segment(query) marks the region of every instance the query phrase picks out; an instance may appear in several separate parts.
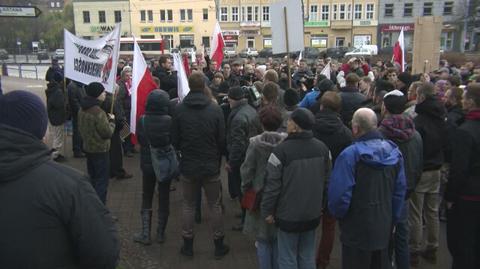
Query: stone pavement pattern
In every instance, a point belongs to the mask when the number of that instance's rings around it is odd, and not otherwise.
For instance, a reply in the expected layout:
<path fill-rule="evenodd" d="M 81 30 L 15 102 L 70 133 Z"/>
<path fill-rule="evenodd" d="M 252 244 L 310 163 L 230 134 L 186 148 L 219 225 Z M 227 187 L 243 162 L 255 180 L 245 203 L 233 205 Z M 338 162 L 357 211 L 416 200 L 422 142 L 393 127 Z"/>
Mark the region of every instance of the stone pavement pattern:
<path fill-rule="evenodd" d="M 234 216 L 238 211 L 234 202 L 230 200 L 227 191 L 226 175 L 222 171 L 222 180 L 224 188 L 224 201 L 226 209 L 225 220 L 226 242 L 231 248 L 231 252 L 222 260 L 218 261 L 213 258 L 213 250 L 212 231 L 209 225 L 208 209 L 204 200 L 202 208 L 202 225 L 195 224 L 194 258 L 186 258 L 180 255 L 179 250 L 182 244 L 181 233 L 181 182 L 175 182 L 177 190 L 171 193 L 171 199 L 170 216 L 166 232 L 167 240 L 163 245 L 155 243 L 150 246 L 143 246 L 132 241 L 133 234 L 139 231 L 141 225 L 140 220 L 140 210 L 142 190 L 142 182 L 139 161 L 139 154 L 135 154 L 133 158 L 124 157 L 124 168 L 135 176 L 131 179 L 120 181 L 112 179 L 110 183 L 107 203 L 113 214 L 119 218 L 118 226 L 121 243 L 121 254 L 119 268 L 124 269 L 165 269 L 169 268 L 182 269 L 252 269 L 257 268 L 254 241 L 241 233 L 232 231 L 231 227 L 239 221 Z M 43 81 L 27 80 L 22 80 L 3 77 L 2 82 L 5 92 L 15 89 L 28 89 L 44 98 Z M 423 261 L 418 269 L 446 269 L 450 267 L 450 256 L 446 248 L 445 235 L 445 224 L 441 225 L 441 239 L 437 265 L 430 265 Z M 67 160 L 66 164 L 86 173 L 86 164 L 85 159 L 73 159 L 71 149 L 71 137 L 67 136 L 66 154 Z M 340 269 L 340 243 L 339 243 L 338 228 L 335 245 L 332 255 L 330 269 Z M 157 195 L 154 199 L 154 216 L 152 222 L 152 236 L 156 235 L 156 217 Z"/>

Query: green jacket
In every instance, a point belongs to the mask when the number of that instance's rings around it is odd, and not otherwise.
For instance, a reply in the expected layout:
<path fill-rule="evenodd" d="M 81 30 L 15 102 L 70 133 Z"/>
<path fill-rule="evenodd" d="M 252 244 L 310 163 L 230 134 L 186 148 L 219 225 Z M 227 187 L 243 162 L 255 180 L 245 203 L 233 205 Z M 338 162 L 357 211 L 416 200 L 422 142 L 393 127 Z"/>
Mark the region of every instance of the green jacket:
<path fill-rule="evenodd" d="M 78 115 L 78 121 L 79 131 L 83 141 L 83 148 L 86 153 L 101 153 L 108 152 L 110 148 L 110 140 L 115 128 L 115 122 L 109 122 L 107 115 L 100 107 L 100 103 L 97 99 L 87 96 L 82 100 L 80 109 Z"/>

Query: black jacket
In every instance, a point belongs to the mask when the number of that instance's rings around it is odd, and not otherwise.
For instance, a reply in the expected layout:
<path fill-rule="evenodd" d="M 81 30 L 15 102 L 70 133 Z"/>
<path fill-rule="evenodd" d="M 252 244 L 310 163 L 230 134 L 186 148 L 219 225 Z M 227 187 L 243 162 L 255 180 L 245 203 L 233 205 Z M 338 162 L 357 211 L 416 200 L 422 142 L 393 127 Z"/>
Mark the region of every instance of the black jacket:
<path fill-rule="evenodd" d="M 446 113 L 444 106 L 436 97 L 429 97 L 421 103 L 416 105 L 415 111 L 418 115 L 414 118 L 415 127 L 422 137 L 423 143 L 423 170 L 427 171 L 440 169 L 444 161 L 444 155 L 443 151 L 447 142 Z"/>
<path fill-rule="evenodd" d="M 177 76 L 176 72 L 168 71 L 163 68 L 160 66 L 154 70 L 153 75 L 160 79 L 160 88 L 166 91 L 167 92 L 172 93 L 176 92 L 177 86 Z M 170 98 L 174 98 L 177 96 L 172 96 L 172 94 L 170 94 Z"/>
<path fill-rule="evenodd" d="M 168 94 L 161 90 L 155 90 L 150 93 L 147 100 L 145 114 L 141 117 L 137 123 L 136 133 L 141 149 L 141 157 L 140 162 L 142 170 L 145 173 L 154 174 L 151 159 L 150 146 L 157 148 L 164 148 L 171 145 L 171 137 L 172 119 L 169 113 L 170 102 Z"/>
<path fill-rule="evenodd" d="M 68 85 L 67 87 L 67 91 L 69 107 L 72 117 L 76 118 L 79 110 L 81 106 L 80 105 L 81 101 L 86 95 L 84 87 L 80 83 L 73 81 L 71 81 Z"/>
<path fill-rule="evenodd" d="M 268 160 L 266 180 L 261 203 L 261 215 L 264 218 L 272 214 L 275 218 L 275 223 L 282 231 L 289 232 L 303 232 L 315 229 L 318 225 L 320 220 L 322 209 L 323 193 L 326 182 L 329 177 L 331 168 L 331 162 L 327 146 L 322 142 L 314 138 L 312 131 L 305 131 L 301 133 L 290 134 L 285 140 L 274 149 Z"/>
<path fill-rule="evenodd" d="M 51 124 L 55 126 L 61 125 L 65 123 L 67 115 L 66 116 L 65 96 L 64 91 L 61 84 L 56 82 L 49 82 L 47 85 L 46 93 L 48 117 Z"/>
<path fill-rule="evenodd" d="M 63 268 L 115 268 L 119 255 L 119 244 L 114 224 L 107 208 L 102 204 L 86 176 L 73 169 L 51 161 L 49 148 L 35 137 L 20 130 L 4 125 L 0 125 L 0 178 L 0 260 L 1 268 L 35 268 L 40 269 Z"/>
<path fill-rule="evenodd" d="M 456 129 L 462 124 L 465 118 L 465 114 L 462 108 L 462 107 L 456 105 L 451 107 L 447 108 L 447 122 L 446 122 L 448 133 L 448 142 L 446 145 L 445 152 L 444 150 L 445 158 L 445 162 L 450 163 L 451 161 L 452 144 L 451 144 L 454 138 L 454 134 Z"/>
<path fill-rule="evenodd" d="M 338 113 L 332 111 L 328 109 L 325 109 L 318 112 L 315 116 L 315 124 L 313 130 L 314 136 L 318 139 L 326 144 L 330 151 L 332 155 L 332 163 L 334 163 L 338 155 L 347 147 L 352 143 L 353 139 L 351 131 L 343 124 Z"/>
<path fill-rule="evenodd" d="M 172 128 L 172 141 L 175 148 L 181 152 L 180 170 L 183 175 L 188 176 L 217 176 L 220 172 L 220 167 L 221 155 L 225 146 L 225 123 L 222 111 L 219 106 L 211 101 L 206 95 L 201 92 L 191 92 L 184 98 L 183 102 L 176 107 L 173 119 Z"/>
<path fill-rule="evenodd" d="M 447 201 L 455 202 L 459 199 L 471 200 L 472 198 L 476 201 L 480 201 L 480 116 L 480 110 L 476 110 L 476 114 L 471 112 L 467 114 L 465 122 L 455 131 L 452 143 L 452 160 L 450 166 L 450 171 L 446 193 L 445 197 Z"/>
<path fill-rule="evenodd" d="M 243 162 L 245 158 L 246 151 L 248 147 L 250 138 L 259 134 L 262 133 L 262 127 L 255 109 L 246 102 L 244 99 L 238 106 L 232 108 L 227 121 L 227 138 L 228 162 L 232 168 L 239 168 Z"/>
<path fill-rule="evenodd" d="M 357 88 L 352 88 L 347 86 L 340 90 L 340 94 L 342 101 L 342 108 L 340 114 L 342 118 L 343 123 L 351 129 L 351 122 L 354 112 L 362 106 L 366 99 L 364 95 L 359 92 Z"/>

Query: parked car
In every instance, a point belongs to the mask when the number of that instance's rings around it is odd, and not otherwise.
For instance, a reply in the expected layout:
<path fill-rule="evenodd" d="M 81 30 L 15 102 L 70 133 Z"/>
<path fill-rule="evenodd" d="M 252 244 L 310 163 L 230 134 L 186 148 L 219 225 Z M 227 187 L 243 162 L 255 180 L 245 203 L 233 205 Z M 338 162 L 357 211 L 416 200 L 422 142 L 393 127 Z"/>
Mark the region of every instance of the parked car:
<path fill-rule="evenodd" d="M 236 47 L 231 46 L 228 46 L 224 47 L 224 50 L 225 56 L 230 57 L 236 57 L 237 55 L 235 48 Z"/>
<path fill-rule="evenodd" d="M 37 59 L 41 61 L 42 60 L 48 60 L 49 58 L 49 56 L 47 50 L 43 49 L 44 50 L 39 50 L 37 54 Z"/>
<path fill-rule="evenodd" d="M 266 58 L 274 56 L 273 55 L 272 48 L 266 48 L 262 49 L 258 54 L 258 57 Z"/>
<path fill-rule="evenodd" d="M 305 48 L 303 52 L 303 58 L 311 59 L 315 59 L 319 57 L 320 56 L 320 52 L 317 48 L 311 47 L 305 47 Z"/>
<path fill-rule="evenodd" d="M 9 57 L 8 52 L 4 49 L 0 49 L 0 60 L 7 60 Z"/>
<path fill-rule="evenodd" d="M 252 56 L 253 57 L 258 57 L 258 51 L 254 48 L 245 48 L 247 49 L 243 49 L 239 54 L 240 57 L 245 58 Z"/>
<path fill-rule="evenodd" d="M 64 49 L 56 49 L 54 54 L 53 58 L 59 60 L 63 60 L 64 58 Z"/>
<path fill-rule="evenodd" d="M 329 48 L 324 51 L 321 52 L 320 55 L 322 58 L 326 58 L 329 57 L 335 59 L 340 59 L 344 57 L 347 52 L 352 50 L 352 48 L 346 47 L 337 47 L 335 48 Z"/>
<path fill-rule="evenodd" d="M 345 53 L 345 56 L 369 56 L 376 55 L 378 54 L 378 50 L 376 46 L 372 47 L 371 45 L 369 46 L 363 46 L 355 49 L 349 52 Z"/>

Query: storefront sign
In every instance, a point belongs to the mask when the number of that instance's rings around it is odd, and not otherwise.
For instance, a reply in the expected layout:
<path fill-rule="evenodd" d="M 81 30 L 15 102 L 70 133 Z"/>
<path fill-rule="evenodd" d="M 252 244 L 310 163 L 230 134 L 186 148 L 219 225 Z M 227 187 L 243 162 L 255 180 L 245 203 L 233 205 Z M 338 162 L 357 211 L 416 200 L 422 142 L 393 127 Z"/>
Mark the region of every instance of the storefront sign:
<path fill-rule="evenodd" d="M 414 31 L 414 24 L 385 24 L 381 26 L 381 32 L 400 32 L 403 26 L 405 32 L 410 31 Z"/>
<path fill-rule="evenodd" d="M 112 32 L 115 28 L 115 26 L 110 26 L 103 25 L 99 26 L 91 26 L 90 28 L 90 32 L 93 33 L 103 34 L 104 33 L 108 33 Z"/>
<path fill-rule="evenodd" d="M 354 20 L 353 23 L 354 26 L 376 26 L 378 25 L 378 21 L 374 20 Z"/>
<path fill-rule="evenodd" d="M 256 28 L 260 27 L 260 22 L 241 22 L 240 25 L 240 27 L 245 28 Z"/>
<path fill-rule="evenodd" d="M 252 35 L 258 35 L 260 34 L 258 30 L 242 30 L 241 33 L 243 35 L 247 35 L 251 36 Z"/>
<path fill-rule="evenodd" d="M 226 35 L 224 34 L 223 36 L 225 44 L 226 43 L 237 43 L 238 41 L 238 35 Z"/>
<path fill-rule="evenodd" d="M 141 27 L 141 32 L 144 33 L 190 33 L 194 31 L 194 30 L 193 26 L 160 26 L 156 27 Z"/>
<path fill-rule="evenodd" d="M 305 27 L 328 27 L 330 26 L 330 22 L 328 21 L 306 21 L 304 24 Z"/>
<path fill-rule="evenodd" d="M 238 36 L 240 31 L 238 30 L 226 30 L 222 31 L 223 36 L 225 36 L 229 35 L 236 36 L 234 35 Z"/>

